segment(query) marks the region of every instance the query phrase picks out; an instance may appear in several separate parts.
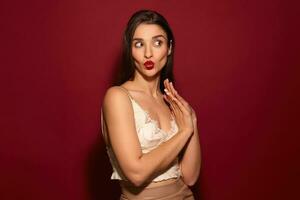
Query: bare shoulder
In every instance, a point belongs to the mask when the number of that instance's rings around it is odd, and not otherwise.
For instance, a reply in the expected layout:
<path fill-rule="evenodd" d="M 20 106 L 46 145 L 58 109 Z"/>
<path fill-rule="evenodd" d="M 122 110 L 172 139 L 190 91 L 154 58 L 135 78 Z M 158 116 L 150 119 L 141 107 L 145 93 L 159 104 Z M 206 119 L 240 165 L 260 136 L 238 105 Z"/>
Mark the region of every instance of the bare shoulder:
<path fill-rule="evenodd" d="M 118 86 L 112 86 L 106 91 L 103 102 L 103 106 L 104 110 L 108 109 L 109 108 L 117 108 L 121 109 L 128 106 L 125 105 L 129 105 L 130 101 L 128 94 L 127 95 L 125 90 Z M 120 111 L 122 110 L 117 110 Z"/>

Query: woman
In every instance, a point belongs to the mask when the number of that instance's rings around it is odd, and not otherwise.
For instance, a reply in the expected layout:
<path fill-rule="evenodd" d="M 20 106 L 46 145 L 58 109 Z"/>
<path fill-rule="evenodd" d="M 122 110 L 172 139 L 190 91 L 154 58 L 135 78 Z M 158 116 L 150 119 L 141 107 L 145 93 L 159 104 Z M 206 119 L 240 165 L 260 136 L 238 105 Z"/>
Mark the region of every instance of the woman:
<path fill-rule="evenodd" d="M 102 110 L 102 130 L 113 169 L 112 179 L 118 179 L 122 190 L 121 199 L 194 199 L 193 195 L 188 186 L 192 186 L 196 182 L 199 175 L 201 160 L 196 114 L 186 101 L 182 98 L 174 88 L 172 71 L 175 42 L 172 32 L 166 20 L 159 13 L 149 10 L 142 10 L 135 13 L 128 22 L 123 39 L 124 44 L 123 56 L 124 60 L 118 85 L 108 89 L 104 98 Z"/>

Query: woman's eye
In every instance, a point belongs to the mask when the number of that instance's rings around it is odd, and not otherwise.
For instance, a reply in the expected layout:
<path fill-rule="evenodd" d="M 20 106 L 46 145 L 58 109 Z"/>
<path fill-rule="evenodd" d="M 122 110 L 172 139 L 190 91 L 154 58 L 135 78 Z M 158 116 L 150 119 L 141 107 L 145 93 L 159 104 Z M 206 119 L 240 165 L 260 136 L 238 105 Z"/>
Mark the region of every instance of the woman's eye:
<path fill-rule="evenodd" d="M 135 48 L 136 47 L 138 48 L 142 46 L 142 43 L 140 42 L 136 42 L 135 44 Z"/>
<path fill-rule="evenodd" d="M 161 46 L 162 41 L 158 40 L 154 42 L 154 45 L 157 46 Z"/>

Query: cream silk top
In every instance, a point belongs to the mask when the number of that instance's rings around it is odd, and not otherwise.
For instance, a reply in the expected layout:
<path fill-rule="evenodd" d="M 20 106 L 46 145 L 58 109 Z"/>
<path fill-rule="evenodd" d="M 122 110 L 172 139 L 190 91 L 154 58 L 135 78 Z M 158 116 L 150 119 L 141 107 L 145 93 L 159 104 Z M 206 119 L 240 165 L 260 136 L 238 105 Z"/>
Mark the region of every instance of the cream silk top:
<path fill-rule="evenodd" d="M 135 125 L 138 137 L 143 155 L 158 147 L 159 145 L 173 137 L 178 131 L 178 128 L 174 118 L 170 121 L 171 125 L 171 129 L 167 132 L 159 128 L 158 123 L 156 120 L 151 119 L 148 112 L 143 109 L 132 97 L 126 89 L 122 87 L 119 87 L 126 92 L 129 97 L 131 101 L 134 113 Z M 178 161 L 178 158 L 176 158 L 167 170 L 152 180 L 152 182 L 156 182 L 173 178 L 177 178 L 181 176 L 181 172 Z M 126 180 L 126 178 L 123 174 L 119 166 L 116 158 L 112 149 L 110 145 L 106 145 L 107 153 L 109 157 L 113 170 L 111 177 L 113 179 Z M 105 136 L 107 135 L 102 113 L 101 111 L 101 124 L 102 132 Z"/>

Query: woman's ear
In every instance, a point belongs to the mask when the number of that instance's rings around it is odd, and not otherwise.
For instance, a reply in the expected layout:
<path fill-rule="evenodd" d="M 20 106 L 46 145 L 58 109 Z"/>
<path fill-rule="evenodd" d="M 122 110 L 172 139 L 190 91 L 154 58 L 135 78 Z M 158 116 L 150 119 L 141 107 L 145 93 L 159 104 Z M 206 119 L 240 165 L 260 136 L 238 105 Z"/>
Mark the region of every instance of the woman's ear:
<path fill-rule="evenodd" d="M 172 49 L 172 40 L 170 40 L 170 45 L 168 51 L 168 56 L 171 55 Z"/>
<path fill-rule="evenodd" d="M 171 51 L 171 47 L 170 45 L 168 52 L 168 56 L 171 55 L 172 49 Z"/>

